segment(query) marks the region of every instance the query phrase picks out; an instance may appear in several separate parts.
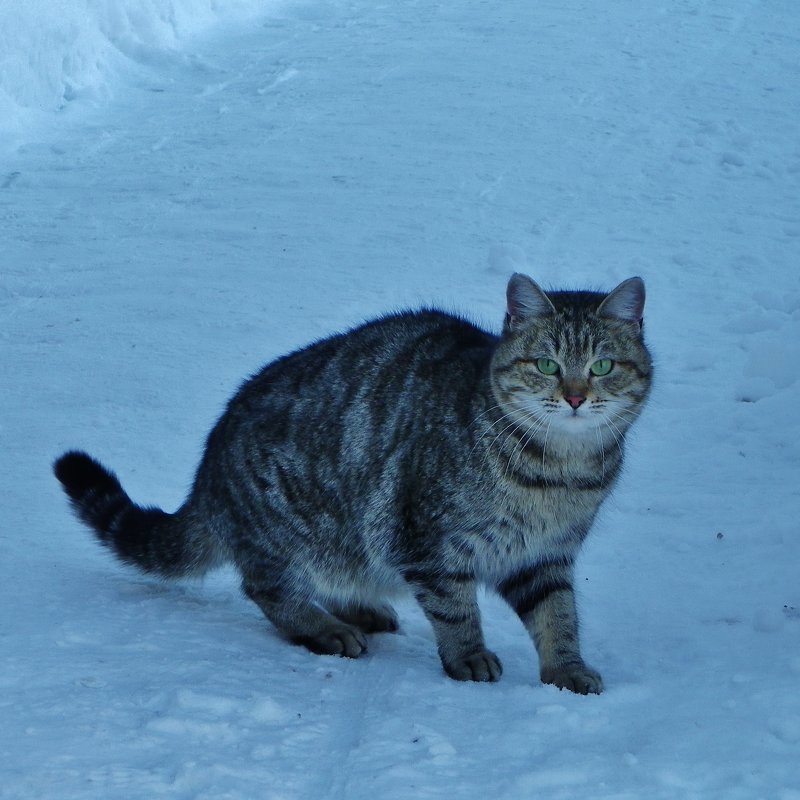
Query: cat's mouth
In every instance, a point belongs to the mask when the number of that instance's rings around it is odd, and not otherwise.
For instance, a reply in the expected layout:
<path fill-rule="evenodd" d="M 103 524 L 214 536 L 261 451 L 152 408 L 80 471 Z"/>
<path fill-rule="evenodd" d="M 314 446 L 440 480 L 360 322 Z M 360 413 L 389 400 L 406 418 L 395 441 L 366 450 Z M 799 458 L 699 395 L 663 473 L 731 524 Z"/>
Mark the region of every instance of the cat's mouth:
<path fill-rule="evenodd" d="M 592 402 L 572 403 L 553 397 L 533 404 L 527 403 L 521 404 L 521 410 L 524 416 L 521 422 L 539 438 L 549 438 L 554 435 L 562 435 L 569 438 L 596 437 L 598 428 L 602 425 L 602 415 Z"/>
<path fill-rule="evenodd" d="M 597 426 L 597 421 L 592 418 L 588 411 L 582 408 L 570 408 L 569 410 L 565 409 L 556 415 L 553 421 L 557 426 L 558 430 L 573 436 L 594 433 Z"/>

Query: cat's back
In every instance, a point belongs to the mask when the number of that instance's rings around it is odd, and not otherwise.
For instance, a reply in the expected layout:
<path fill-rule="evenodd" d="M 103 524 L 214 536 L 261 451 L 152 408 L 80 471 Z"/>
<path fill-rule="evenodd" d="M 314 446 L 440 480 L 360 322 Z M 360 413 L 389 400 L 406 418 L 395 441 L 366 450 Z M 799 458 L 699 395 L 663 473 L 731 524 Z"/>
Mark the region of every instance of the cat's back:
<path fill-rule="evenodd" d="M 391 437 L 415 438 L 436 421 L 457 420 L 467 424 L 478 384 L 487 373 L 497 337 L 462 318 L 432 308 L 387 315 L 319 341 L 269 363 L 240 387 L 209 437 L 205 463 L 214 462 L 220 450 L 278 448 L 311 454 L 325 449 L 333 457 L 361 457 L 363 450 Z"/>
<path fill-rule="evenodd" d="M 283 397 L 301 401 L 315 399 L 336 403 L 365 392 L 374 395 L 442 377 L 442 373 L 450 373 L 451 381 L 488 365 L 497 337 L 462 318 L 433 308 L 386 315 L 349 330 L 318 341 L 269 363 L 242 386 L 234 402 L 257 402 Z"/>

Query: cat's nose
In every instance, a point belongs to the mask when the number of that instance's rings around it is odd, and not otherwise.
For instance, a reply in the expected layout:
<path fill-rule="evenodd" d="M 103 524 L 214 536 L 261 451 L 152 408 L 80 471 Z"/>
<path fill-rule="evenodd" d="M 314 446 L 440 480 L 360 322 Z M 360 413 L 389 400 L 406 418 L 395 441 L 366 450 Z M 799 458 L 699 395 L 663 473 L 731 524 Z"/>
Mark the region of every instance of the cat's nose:
<path fill-rule="evenodd" d="M 574 409 L 578 409 L 586 400 L 586 397 L 582 395 L 570 395 L 565 397 L 566 402 Z"/>

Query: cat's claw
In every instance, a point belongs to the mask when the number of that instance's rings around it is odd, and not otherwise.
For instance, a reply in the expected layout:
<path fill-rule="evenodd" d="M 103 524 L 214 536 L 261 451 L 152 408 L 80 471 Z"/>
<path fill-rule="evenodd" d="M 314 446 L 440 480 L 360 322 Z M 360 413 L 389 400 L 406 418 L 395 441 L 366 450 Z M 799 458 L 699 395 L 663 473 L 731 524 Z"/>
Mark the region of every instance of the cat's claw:
<path fill-rule="evenodd" d="M 581 695 L 594 694 L 600 694 L 603 690 L 603 682 L 599 673 L 582 663 L 575 663 L 541 669 L 541 679 L 543 683 L 555 685 L 560 689 L 565 689 Z"/>
<path fill-rule="evenodd" d="M 445 671 L 453 679 L 462 681 L 497 682 L 502 674 L 502 666 L 500 661 L 494 653 L 485 648 L 472 654 L 444 664 Z"/>

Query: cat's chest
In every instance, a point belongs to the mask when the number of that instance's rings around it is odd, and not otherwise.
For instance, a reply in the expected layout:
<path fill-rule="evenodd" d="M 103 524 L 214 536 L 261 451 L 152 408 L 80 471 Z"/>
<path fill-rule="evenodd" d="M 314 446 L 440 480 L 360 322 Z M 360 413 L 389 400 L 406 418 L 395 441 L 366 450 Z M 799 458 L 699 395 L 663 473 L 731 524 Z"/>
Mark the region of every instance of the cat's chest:
<path fill-rule="evenodd" d="M 484 580 L 491 583 L 500 580 L 514 570 L 543 561 L 573 557 L 583 542 L 602 498 L 599 493 L 585 492 L 579 497 L 571 490 L 555 488 L 545 490 L 531 489 L 505 493 L 488 506 L 484 529 L 471 538 L 474 570 Z"/>

